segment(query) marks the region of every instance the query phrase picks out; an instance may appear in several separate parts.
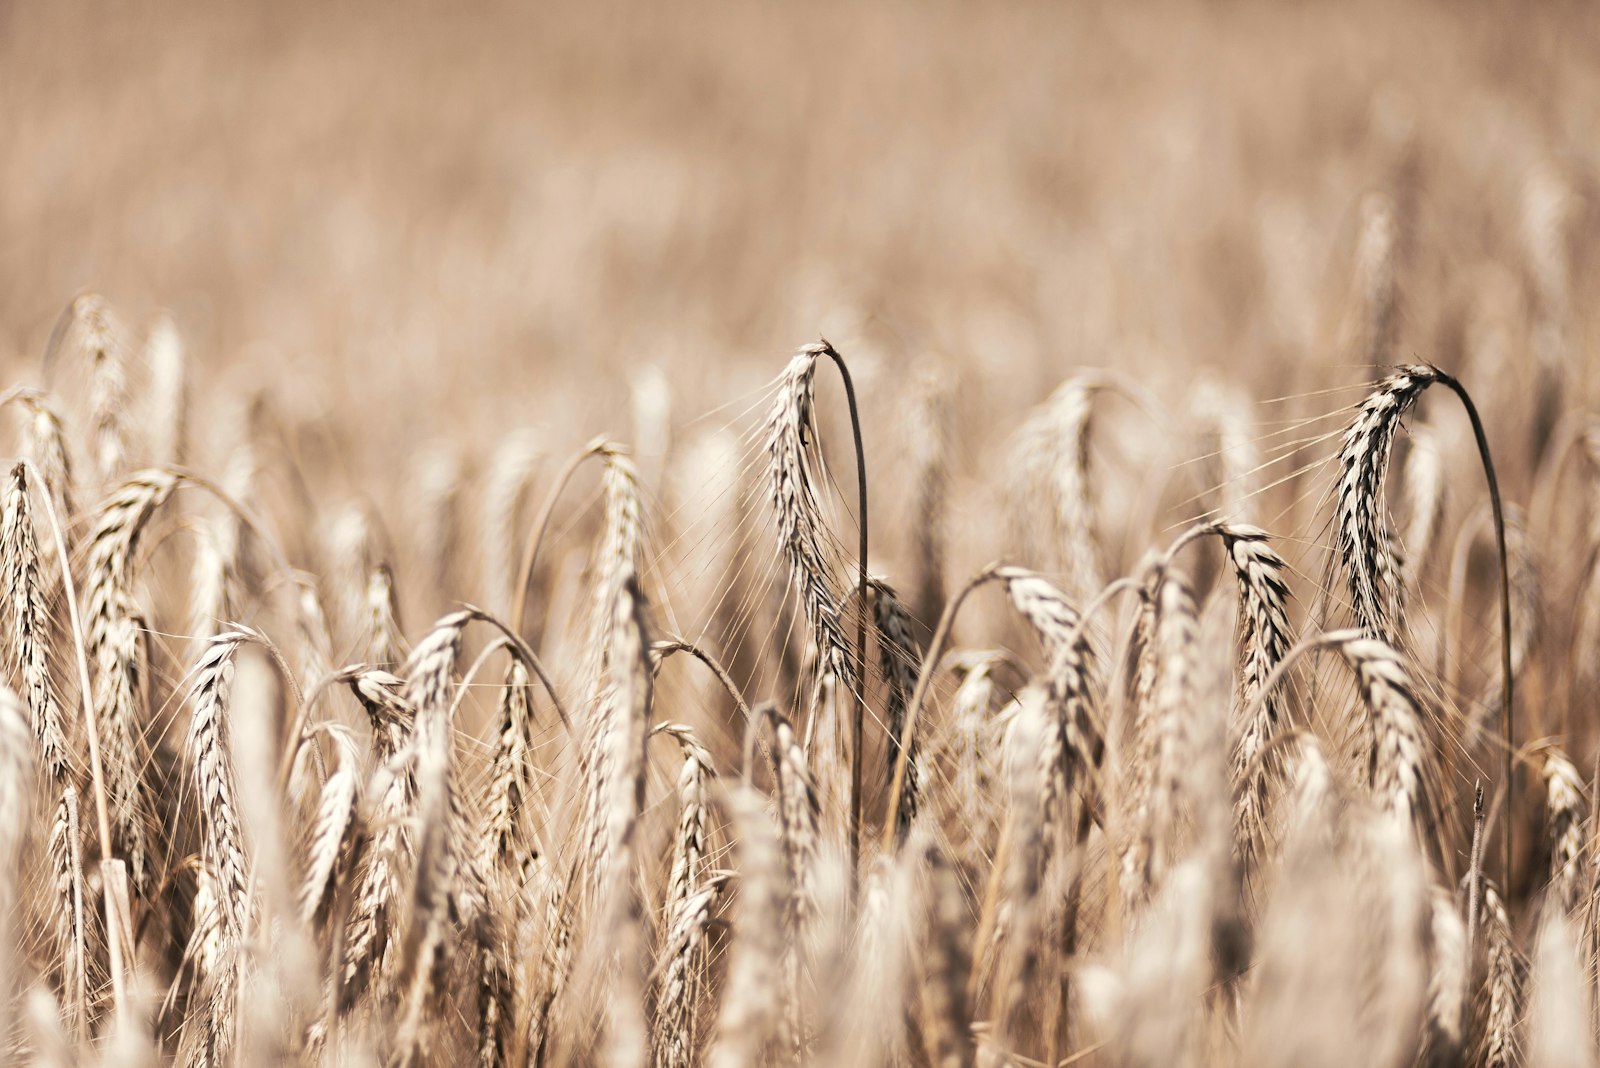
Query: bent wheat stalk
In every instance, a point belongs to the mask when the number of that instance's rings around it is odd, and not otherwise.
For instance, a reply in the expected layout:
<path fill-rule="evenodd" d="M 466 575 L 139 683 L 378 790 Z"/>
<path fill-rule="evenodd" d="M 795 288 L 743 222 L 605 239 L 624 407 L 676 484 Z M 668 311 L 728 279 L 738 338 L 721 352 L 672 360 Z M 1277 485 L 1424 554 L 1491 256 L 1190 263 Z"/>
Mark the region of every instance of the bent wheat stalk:
<path fill-rule="evenodd" d="M 766 426 L 769 488 L 778 523 L 780 543 L 804 612 L 826 667 L 852 693 L 851 789 L 849 823 L 849 854 L 852 874 L 858 866 L 862 795 L 862 765 L 864 702 L 859 674 L 865 662 L 868 594 L 868 496 L 864 449 L 856 394 L 847 365 L 840 354 L 825 339 L 801 348 L 781 376 L 778 396 Z M 818 500 L 810 447 L 815 431 L 813 386 L 816 361 L 826 355 L 837 367 L 845 389 L 853 433 L 858 483 L 858 610 L 853 663 L 846 654 L 840 621 L 841 607 L 828 575 L 823 547 L 827 537 Z"/>
<path fill-rule="evenodd" d="M 1392 553 L 1392 536 L 1384 510 L 1384 488 L 1390 453 L 1400 422 L 1430 385 L 1441 384 L 1457 396 L 1469 419 L 1486 478 L 1493 517 L 1500 574 L 1501 694 L 1504 735 L 1504 876 L 1509 885 L 1513 855 L 1512 794 L 1514 727 L 1511 599 L 1505 515 L 1483 422 L 1467 390 L 1453 377 L 1431 365 L 1417 364 L 1400 368 L 1363 401 L 1344 436 L 1338 456 L 1340 471 L 1337 494 L 1336 545 L 1347 575 L 1358 625 L 1370 636 L 1396 644 L 1397 612 L 1402 586 Z"/>

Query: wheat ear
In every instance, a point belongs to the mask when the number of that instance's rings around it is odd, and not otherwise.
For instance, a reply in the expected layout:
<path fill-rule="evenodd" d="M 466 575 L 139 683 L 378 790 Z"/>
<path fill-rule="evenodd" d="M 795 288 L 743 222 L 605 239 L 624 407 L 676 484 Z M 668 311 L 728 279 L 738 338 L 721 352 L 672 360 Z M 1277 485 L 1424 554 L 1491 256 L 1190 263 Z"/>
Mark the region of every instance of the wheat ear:
<path fill-rule="evenodd" d="M 146 883 L 146 805 L 139 783 L 143 744 L 138 716 L 138 676 L 140 669 L 135 612 L 129 591 L 134 557 L 143 528 L 156 508 L 168 498 L 177 482 L 172 474 L 147 470 L 125 481 L 101 503 L 86 549 L 84 601 L 85 652 L 96 668 L 93 702 L 115 845 L 128 858 L 135 887 Z"/>
<path fill-rule="evenodd" d="M 33 738 L 22 702 L 10 688 L 0 684 L 0 1035 L 10 1035 L 11 1013 L 23 969 L 17 955 L 21 945 L 21 930 L 12 930 L 13 917 L 21 917 L 17 908 L 21 852 L 28 830 L 34 770 Z"/>
<path fill-rule="evenodd" d="M 818 497 L 819 477 L 810 447 L 816 431 L 814 412 L 814 378 L 817 359 L 826 356 L 836 365 L 844 385 L 853 429 L 858 483 L 858 596 L 861 607 L 868 603 L 867 555 L 869 546 L 866 471 L 859 413 L 853 381 L 841 355 L 824 340 L 801 348 L 788 364 L 779 381 L 778 394 L 765 427 L 769 495 L 776 518 L 780 548 L 788 565 L 790 579 L 821 656 L 819 675 L 832 674 L 853 697 L 849 842 L 852 873 L 858 860 L 862 798 L 862 755 L 864 707 L 859 674 L 865 661 L 866 621 L 864 612 L 858 615 L 853 659 L 845 643 L 840 599 L 829 571 L 828 532 Z"/>
<path fill-rule="evenodd" d="M 1442 384 L 1457 396 L 1468 416 L 1486 478 L 1494 522 L 1500 575 L 1501 699 L 1504 733 L 1503 798 L 1505 806 L 1504 865 L 1508 877 L 1514 852 L 1511 814 L 1514 740 L 1513 661 L 1513 631 L 1506 526 L 1501 497 L 1484 427 L 1469 393 L 1455 378 L 1428 364 L 1404 366 L 1384 380 L 1358 407 L 1356 416 L 1345 433 L 1338 456 L 1340 470 L 1336 506 L 1337 548 L 1348 578 L 1357 624 L 1371 636 L 1395 645 L 1400 621 L 1396 616 L 1402 588 L 1392 550 L 1393 540 L 1384 507 L 1384 487 L 1393 441 L 1401 420 L 1431 384 Z"/>
<path fill-rule="evenodd" d="M 761 800 L 748 786 L 732 785 L 722 794 L 733 824 L 739 869 L 739 890 L 734 933 L 725 989 L 710 1049 L 704 1063 L 710 1068 L 741 1068 L 762 1063 L 776 1036 L 784 1003 L 780 968 L 789 940 L 785 938 L 788 890 L 778 832 L 764 812 Z"/>
<path fill-rule="evenodd" d="M 70 750 L 50 665 L 50 640 L 52 625 L 40 583 L 37 546 L 29 499 L 26 465 L 20 462 L 13 467 L 5 501 L 3 528 L 0 532 L 0 549 L 5 561 L 5 598 L 11 610 L 14 661 L 21 679 L 36 743 L 36 750 L 46 777 L 56 791 L 67 785 Z"/>
<path fill-rule="evenodd" d="M 880 580 L 873 580 L 873 618 L 881 671 L 886 687 L 887 771 L 891 787 L 900 758 L 900 748 L 907 706 L 921 670 L 921 651 L 915 639 L 911 617 L 891 586 Z M 916 816 L 918 789 L 923 772 L 914 747 L 906 758 L 910 771 L 901 780 L 902 795 L 896 808 L 895 834 L 902 842 Z"/>
<path fill-rule="evenodd" d="M 1551 746 L 1545 753 L 1543 770 L 1551 867 L 1549 901 L 1572 915 L 1585 895 L 1583 857 L 1586 818 L 1583 782 L 1576 768 L 1563 752 Z"/>
<path fill-rule="evenodd" d="M 250 878 L 238 808 L 227 717 L 234 673 L 234 656 L 247 635 L 239 631 L 227 631 L 209 640 L 195 669 L 195 679 L 189 697 L 192 713 L 187 742 L 195 791 L 200 804 L 204 863 L 215 879 L 218 904 L 227 939 L 235 943 L 241 939 L 248 919 Z"/>

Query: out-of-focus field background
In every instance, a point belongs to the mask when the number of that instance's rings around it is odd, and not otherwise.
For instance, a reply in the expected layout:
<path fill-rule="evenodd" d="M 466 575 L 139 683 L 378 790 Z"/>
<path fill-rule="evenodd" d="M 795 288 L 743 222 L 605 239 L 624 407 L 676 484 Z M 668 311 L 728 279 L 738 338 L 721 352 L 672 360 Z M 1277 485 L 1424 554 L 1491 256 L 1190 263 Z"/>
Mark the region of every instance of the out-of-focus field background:
<path fill-rule="evenodd" d="M 1446 360 L 1483 317 L 1521 315 L 1524 187 L 1545 172 L 1586 183 L 1600 129 L 1599 16 L 1579 5 L 1129 5 L 1125 9 L 1056 4 L 476 5 L 405 3 L 343 5 L 7 4 L 0 13 L 0 349 L 9 362 L 36 361 L 61 306 L 84 287 L 102 292 L 134 330 L 158 308 L 170 309 L 203 373 L 276 381 L 302 412 L 360 397 L 375 415 L 361 430 L 380 464 L 407 441 L 474 413 L 473 431 L 489 434 L 531 415 L 574 423 L 574 438 L 612 423 L 627 372 L 649 362 L 669 372 L 681 411 L 709 408 L 768 380 L 777 355 L 822 330 L 889 372 L 938 356 L 961 370 L 964 401 L 990 416 L 1033 400 L 1075 363 L 1115 364 L 1143 377 L 1212 366 L 1265 390 L 1365 376 L 1339 342 L 1363 192 L 1383 188 L 1404 206 L 1400 352 Z"/>

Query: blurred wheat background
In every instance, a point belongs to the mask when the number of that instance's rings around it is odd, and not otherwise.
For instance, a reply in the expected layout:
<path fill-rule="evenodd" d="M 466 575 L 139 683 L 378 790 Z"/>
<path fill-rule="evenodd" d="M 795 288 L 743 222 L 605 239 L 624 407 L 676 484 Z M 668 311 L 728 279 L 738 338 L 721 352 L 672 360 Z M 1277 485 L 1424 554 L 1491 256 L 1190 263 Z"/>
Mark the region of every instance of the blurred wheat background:
<path fill-rule="evenodd" d="M 0 4 L 0 402 L 19 414 L 4 533 L 6 681 L 0 700 L 0 1022 L 6 1058 L 33 1063 L 932 1064 L 1596 1064 L 1600 881 L 1593 822 L 1600 666 L 1600 423 L 1594 405 L 1600 14 L 1582 4 L 720 4 L 87 4 Z M 870 486 L 869 590 L 858 589 L 856 433 Z M 1503 561 L 1468 406 L 1481 417 L 1505 516 Z M 1503 664 L 1517 684 L 1506 735 Z"/>

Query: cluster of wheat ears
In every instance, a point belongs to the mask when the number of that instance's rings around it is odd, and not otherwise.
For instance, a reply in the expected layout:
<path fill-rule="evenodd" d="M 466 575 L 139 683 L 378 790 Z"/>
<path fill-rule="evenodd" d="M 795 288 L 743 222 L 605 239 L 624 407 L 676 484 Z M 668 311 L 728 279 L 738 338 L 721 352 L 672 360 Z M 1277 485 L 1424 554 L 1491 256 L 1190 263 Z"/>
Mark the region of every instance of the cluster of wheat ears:
<path fill-rule="evenodd" d="M 1562 471 L 1600 467 L 1600 433 L 1563 407 L 1558 374 L 1535 399 L 1531 507 L 1502 506 L 1487 428 L 1463 383 L 1427 363 L 1392 369 L 1326 433 L 1291 435 L 1281 478 L 1242 400 L 1196 406 L 1207 450 L 1190 523 L 1160 524 L 1142 494 L 1098 485 L 1096 413 L 1112 402 L 1146 419 L 1160 401 L 1108 372 L 1072 375 L 1015 430 L 998 515 L 1015 556 L 947 577 L 948 390 L 919 406 L 896 518 L 871 510 L 855 389 L 845 357 L 826 342 L 803 347 L 779 373 L 747 435 L 672 462 L 726 543 L 676 605 L 662 576 L 673 530 L 627 447 L 599 439 L 544 476 L 526 439 L 509 435 L 477 479 L 444 462 L 415 486 L 428 520 L 404 540 L 364 507 L 268 506 L 255 481 L 280 458 L 247 427 L 226 469 L 210 475 L 188 464 L 189 373 L 170 325 L 136 336 L 87 295 L 73 302 L 49 348 L 46 380 L 87 383 L 79 392 L 19 386 L 2 395 L 22 426 L 0 533 L 8 688 L 0 686 L 0 1030 L 8 1062 L 236 1063 L 755 1064 L 1592 1064 L 1600 916 L 1590 796 L 1595 787 L 1545 727 L 1559 695 L 1592 685 L 1600 623 L 1600 532 L 1590 532 L 1572 612 L 1557 611 L 1538 579 L 1557 551 Z M 880 526 L 906 545 L 907 597 L 865 565 Z M 1271 533 L 1266 502 L 1294 486 L 1311 529 Z M 401 626 L 401 575 L 446 613 L 425 627 Z M 1365 327 L 1380 337 L 1389 309 L 1374 282 Z M 846 403 L 825 412 L 816 387 L 837 373 Z M 459 580 L 468 555 L 482 563 L 476 607 Z M 598 508 L 570 490 L 598 473 Z"/>

